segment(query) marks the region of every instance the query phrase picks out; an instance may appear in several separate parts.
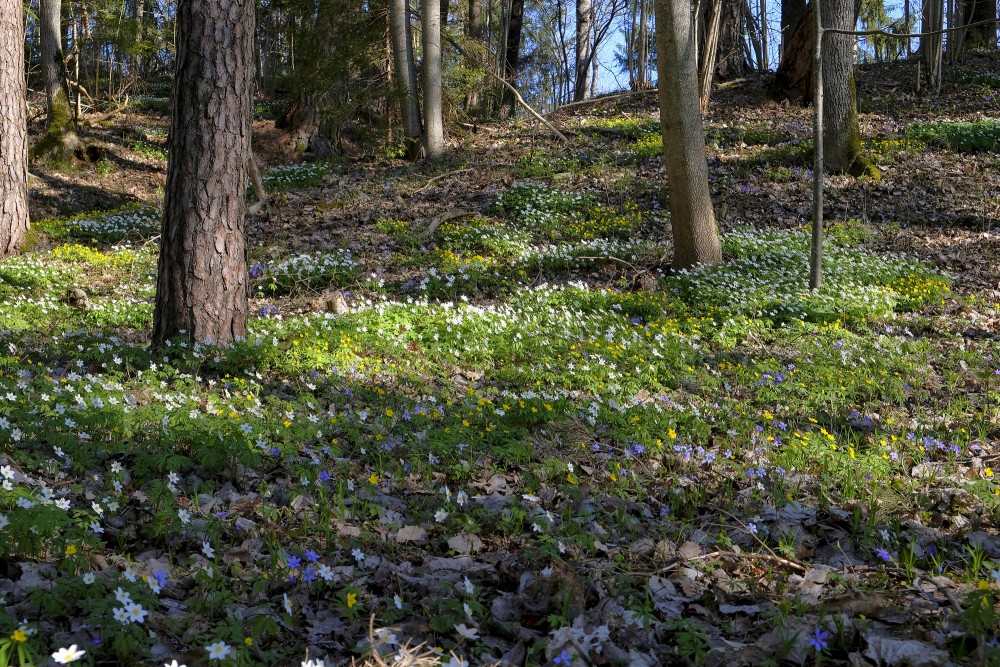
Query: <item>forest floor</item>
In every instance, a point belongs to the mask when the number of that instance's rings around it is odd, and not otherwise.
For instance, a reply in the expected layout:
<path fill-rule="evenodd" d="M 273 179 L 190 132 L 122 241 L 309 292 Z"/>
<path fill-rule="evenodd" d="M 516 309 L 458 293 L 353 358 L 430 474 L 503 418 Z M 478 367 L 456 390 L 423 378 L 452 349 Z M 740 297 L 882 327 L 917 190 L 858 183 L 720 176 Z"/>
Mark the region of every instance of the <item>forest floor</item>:
<path fill-rule="evenodd" d="M 254 132 L 272 199 L 248 220 L 254 316 L 248 339 L 227 348 L 180 343 L 155 355 L 148 347 L 168 127 L 165 97 L 133 97 L 131 109 L 83 129 L 99 161 L 65 172 L 32 168 L 33 247 L 0 266 L 0 664 L 45 664 L 54 649 L 76 643 L 90 664 L 343 664 L 664 665 L 885 665 L 1000 664 L 1000 465 L 1000 58 L 979 56 L 949 71 L 939 97 L 911 95 L 915 67 L 906 63 L 860 68 L 864 143 L 883 171 L 879 181 L 829 177 L 824 288 L 806 289 L 811 189 L 811 110 L 768 101 L 764 80 L 725 83 L 705 119 L 712 186 L 727 262 L 685 274 L 669 272 L 669 218 L 654 94 L 599 100 L 552 116 L 572 139 L 566 147 L 531 125 L 457 127 L 446 162 L 413 164 L 372 153 L 301 164 L 262 104 Z"/>

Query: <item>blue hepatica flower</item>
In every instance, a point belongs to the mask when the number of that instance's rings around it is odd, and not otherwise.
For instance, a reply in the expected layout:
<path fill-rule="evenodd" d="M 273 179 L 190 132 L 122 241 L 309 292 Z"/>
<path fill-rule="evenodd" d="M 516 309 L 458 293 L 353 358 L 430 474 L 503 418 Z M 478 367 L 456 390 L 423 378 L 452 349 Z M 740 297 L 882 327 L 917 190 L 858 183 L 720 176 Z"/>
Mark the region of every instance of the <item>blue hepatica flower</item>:
<path fill-rule="evenodd" d="M 889 562 L 891 559 L 891 555 L 886 549 L 882 548 L 875 548 L 875 555 L 880 559 L 885 562 Z"/>
<path fill-rule="evenodd" d="M 554 659 L 554 663 L 566 667 L 570 666 L 572 661 L 572 655 L 565 649 L 563 649 L 560 655 Z"/>
<path fill-rule="evenodd" d="M 818 653 L 828 647 L 827 639 L 830 637 L 829 633 L 816 626 L 814 634 L 810 639 L 810 644 Z"/>

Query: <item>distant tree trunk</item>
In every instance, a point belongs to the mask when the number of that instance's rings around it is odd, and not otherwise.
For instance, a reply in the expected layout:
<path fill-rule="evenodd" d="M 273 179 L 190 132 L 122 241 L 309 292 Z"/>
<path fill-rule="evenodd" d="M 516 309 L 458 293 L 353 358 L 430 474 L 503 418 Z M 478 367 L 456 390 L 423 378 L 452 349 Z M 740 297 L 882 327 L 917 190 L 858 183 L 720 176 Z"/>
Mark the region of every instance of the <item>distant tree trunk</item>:
<path fill-rule="evenodd" d="M 424 142 L 425 154 L 428 159 L 440 159 L 444 153 L 444 136 L 442 98 L 442 69 L 440 3 L 436 0 L 424 0 L 422 11 L 422 30 L 423 58 L 422 67 L 424 83 L 423 89 L 425 129 Z"/>
<path fill-rule="evenodd" d="M 963 0 L 964 10 L 967 25 L 997 19 L 997 3 L 993 0 Z M 985 25 L 968 29 L 965 36 L 965 46 L 969 49 L 975 49 L 982 48 L 995 49 L 997 45 L 998 28 L 996 23 L 989 25 Z"/>
<path fill-rule="evenodd" d="M 863 152 L 858 118 L 854 68 L 854 35 L 830 34 L 825 37 L 823 47 L 823 123 L 825 128 L 823 146 L 824 157 L 827 169 L 833 173 L 847 173 L 854 176 L 864 176 L 879 177 L 879 171 Z M 855 0 L 822 0 L 820 6 L 824 29 L 853 31 L 857 20 Z"/>
<path fill-rule="evenodd" d="M 468 19 L 466 25 L 465 36 L 469 39 L 479 42 L 483 38 L 482 9 L 481 0 L 469 0 L 469 6 Z M 478 91 L 474 88 L 466 94 L 465 107 L 468 113 L 478 106 Z M 471 58 L 465 57 L 465 65 L 468 69 L 477 66 Z"/>
<path fill-rule="evenodd" d="M 509 12 L 507 18 L 507 32 L 505 38 L 505 45 L 503 67 L 503 76 L 512 86 L 517 87 L 519 74 L 521 41 L 524 13 L 524 0 L 510 0 Z M 513 95 L 508 91 L 504 91 L 504 106 L 511 112 L 516 102 Z"/>
<path fill-rule="evenodd" d="M 781 40 L 780 44 L 781 58 L 782 60 L 789 40 L 799 25 L 806 11 L 806 0 L 781 0 Z"/>
<path fill-rule="evenodd" d="M 712 265 L 722 263 L 721 247 L 708 185 L 708 171 L 703 128 L 698 102 L 698 85 L 695 59 L 691 5 L 688 0 L 655 0 L 657 58 L 659 81 L 660 119 L 663 139 L 665 164 L 668 177 L 669 197 L 674 244 L 673 268 L 684 269 L 699 265 Z"/>
<path fill-rule="evenodd" d="M 775 88 L 783 94 L 795 97 L 807 103 L 812 97 L 813 53 L 815 38 L 815 28 L 813 18 L 813 4 L 810 2 L 795 29 L 787 39 L 776 75 Z"/>
<path fill-rule="evenodd" d="M 591 39 L 593 12 L 592 0 L 576 0 L 576 48 L 574 101 L 580 101 L 586 98 L 589 91 L 589 82 L 591 66 Z"/>
<path fill-rule="evenodd" d="M 637 69 L 636 90 L 643 90 L 647 88 L 648 82 L 647 78 L 648 54 L 648 19 L 647 4 L 649 0 L 639 0 L 638 52 L 637 57 Z"/>
<path fill-rule="evenodd" d="M 152 342 L 156 348 L 175 336 L 224 344 L 247 334 L 248 302 L 245 233 L 246 193 L 251 134 L 253 78 L 254 0 L 185 0 L 177 4 L 176 69 L 174 79 L 165 206 L 160 246 Z"/>
<path fill-rule="evenodd" d="M 942 79 L 943 49 L 943 35 L 938 33 L 922 37 L 920 43 L 920 53 L 926 67 L 927 85 L 930 90 L 936 93 L 940 91 Z M 925 33 L 940 31 L 943 27 L 944 11 L 944 0 L 925 0 L 921 23 L 921 31 Z"/>
<path fill-rule="evenodd" d="M 401 112 L 404 129 L 407 155 L 410 160 L 418 159 L 421 151 L 422 133 L 418 100 L 417 80 L 413 54 L 413 45 L 410 27 L 408 0 L 392 0 L 389 15 L 395 82 L 400 92 Z"/>
<path fill-rule="evenodd" d="M 46 132 L 31 149 L 31 159 L 44 158 L 63 163 L 69 160 L 81 145 L 73 121 L 68 92 L 66 72 L 61 39 L 61 0 L 40 0 L 40 12 L 39 29 L 41 34 L 42 56 L 42 68 L 45 82 L 47 109 L 47 123 Z"/>
<path fill-rule="evenodd" d="M 712 0 L 708 7 L 704 22 L 706 26 L 706 32 L 703 47 L 700 54 L 699 77 L 699 91 L 700 107 L 703 112 L 708 108 L 713 77 L 715 72 L 718 52 L 718 39 L 724 0 Z"/>
<path fill-rule="evenodd" d="M 749 69 L 744 53 L 745 45 L 743 31 L 743 0 L 730 0 L 723 3 L 719 34 L 715 76 L 722 81 L 745 77 Z"/>
<path fill-rule="evenodd" d="M 17 251 L 24 241 L 29 225 L 27 190 L 27 118 L 24 49 L 25 39 L 22 0 L 0 0 L 0 129 L 0 190 L 0 260 Z"/>

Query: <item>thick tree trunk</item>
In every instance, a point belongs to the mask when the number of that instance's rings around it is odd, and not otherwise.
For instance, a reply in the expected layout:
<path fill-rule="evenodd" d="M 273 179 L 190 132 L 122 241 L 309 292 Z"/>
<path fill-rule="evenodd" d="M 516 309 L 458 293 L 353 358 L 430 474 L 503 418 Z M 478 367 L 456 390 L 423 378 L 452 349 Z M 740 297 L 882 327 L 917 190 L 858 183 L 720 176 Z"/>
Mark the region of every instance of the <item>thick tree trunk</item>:
<path fill-rule="evenodd" d="M 966 25 L 997 19 L 997 3 L 993 0 L 963 0 Z M 969 49 L 990 48 L 996 48 L 997 44 L 998 27 L 996 23 L 990 25 L 985 25 L 968 29 L 965 36 L 965 47 Z"/>
<path fill-rule="evenodd" d="M 574 102 L 586 99 L 589 89 L 589 78 L 591 66 L 591 39 L 593 11 L 591 0 L 576 0 L 576 49 L 575 72 Z"/>
<path fill-rule="evenodd" d="M 4 258 L 17 251 L 24 241 L 29 225 L 27 190 L 27 118 L 24 51 L 24 28 L 22 0 L 0 0 L 0 129 L 0 227 L 0 258 Z"/>
<path fill-rule="evenodd" d="M 440 159 L 444 153 L 444 136 L 442 98 L 442 68 L 440 3 L 436 0 L 424 0 L 422 11 L 422 26 L 423 58 L 422 67 L 424 84 L 423 89 L 425 129 L 424 140 L 425 155 L 429 159 Z"/>
<path fill-rule="evenodd" d="M 750 68 L 744 53 L 743 24 L 743 0 L 730 0 L 723 3 L 718 42 L 718 51 L 715 76 L 722 81 L 745 77 Z"/>
<path fill-rule="evenodd" d="M 519 74 L 521 41 L 524 13 L 524 0 L 510 0 L 509 12 L 507 18 L 507 32 L 505 38 L 505 43 L 503 67 L 503 77 L 512 87 L 517 88 Z M 516 102 L 513 95 L 505 90 L 503 106 L 512 111 Z"/>
<path fill-rule="evenodd" d="M 389 13 L 395 82 L 400 92 L 401 110 L 408 158 L 414 160 L 418 158 L 421 151 L 422 133 L 418 100 L 417 80 L 413 54 L 413 44 L 411 35 L 408 4 L 407 0 L 392 0 Z"/>
<path fill-rule="evenodd" d="M 659 84 L 660 117 L 663 139 L 665 164 L 668 177 L 669 197 L 674 244 L 673 267 L 679 269 L 722 263 L 721 247 L 708 185 L 708 170 L 702 123 L 698 102 L 691 5 L 687 0 L 656 0 L 655 7 L 657 28 L 656 37 Z"/>
<path fill-rule="evenodd" d="M 176 70 L 174 80 L 165 207 L 161 237 L 152 343 L 156 348 L 175 336 L 224 344 L 247 334 L 248 294 L 244 230 L 252 113 L 254 16 L 254 0 L 185 0 L 177 5 Z"/>
<path fill-rule="evenodd" d="M 805 103 L 812 98 L 813 54 L 815 39 L 815 29 L 813 17 L 813 5 L 810 3 L 791 36 L 786 41 L 775 79 L 775 87 L 781 94 L 796 97 Z"/>
<path fill-rule="evenodd" d="M 791 37 L 798 27 L 806 12 L 807 0 L 781 0 L 781 40 L 780 44 L 781 58 L 782 60 L 788 44 Z"/>
<path fill-rule="evenodd" d="M 69 99 L 61 37 L 61 0 L 40 0 L 40 26 L 42 49 L 42 67 L 45 83 L 47 107 L 47 123 L 46 132 L 31 149 L 31 159 L 45 158 L 60 163 L 66 163 L 80 146 L 73 119 Z"/>
<path fill-rule="evenodd" d="M 870 176 L 876 178 L 880 175 L 873 163 L 863 154 L 857 109 L 856 91 L 854 75 L 854 42 L 856 38 L 852 35 L 830 34 L 823 39 L 823 123 L 825 130 L 823 140 L 823 151 L 827 170 L 833 173 L 848 173 L 854 176 Z M 824 30 L 853 30 L 856 22 L 856 0 L 823 0 L 820 4 Z"/>

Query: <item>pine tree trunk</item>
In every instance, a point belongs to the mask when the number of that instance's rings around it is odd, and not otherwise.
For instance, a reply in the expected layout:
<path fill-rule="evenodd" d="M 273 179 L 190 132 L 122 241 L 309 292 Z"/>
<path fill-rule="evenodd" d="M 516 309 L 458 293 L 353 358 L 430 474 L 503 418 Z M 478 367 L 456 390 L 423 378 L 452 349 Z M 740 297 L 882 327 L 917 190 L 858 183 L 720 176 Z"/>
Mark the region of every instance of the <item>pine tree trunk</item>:
<path fill-rule="evenodd" d="M 694 48 L 691 4 L 686 0 L 656 0 L 655 7 L 657 29 L 656 37 L 659 84 L 660 117 L 663 139 L 665 164 L 668 177 L 669 197 L 674 244 L 673 266 L 678 270 L 700 265 L 712 265 L 722 263 L 721 248 L 708 183 L 708 171 L 703 129 L 698 100 L 698 86 Z"/>
<path fill-rule="evenodd" d="M 424 85 L 423 89 L 425 129 L 424 142 L 425 154 L 428 159 L 440 159 L 444 153 L 444 136 L 442 98 L 442 70 L 440 3 L 436 0 L 424 0 L 422 11 L 423 73 Z"/>
<path fill-rule="evenodd" d="M 24 241 L 29 225 L 27 190 L 27 118 L 24 51 L 24 29 L 22 0 L 0 0 L 0 129 L 0 190 L 0 258 L 4 258 L 17 251 Z"/>
<path fill-rule="evenodd" d="M 254 17 L 254 0 L 186 0 L 178 3 L 175 71 L 165 206 L 160 246 L 152 341 L 155 348 L 180 335 L 196 341 L 224 344 L 246 335 L 248 314 L 248 291 L 244 230 L 252 113 Z"/>
<path fill-rule="evenodd" d="M 395 83 L 401 94 L 401 110 L 408 158 L 414 160 L 418 158 L 421 151 L 422 133 L 418 101 L 417 80 L 413 55 L 413 44 L 411 35 L 408 4 L 407 0 L 392 0 L 389 15 L 393 57 Z"/>
<path fill-rule="evenodd" d="M 827 170 L 832 173 L 846 173 L 856 176 L 866 175 L 876 178 L 880 175 L 873 163 L 863 154 L 857 109 L 856 91 L 854 75 L 854 42 L 856 38 L 852 35 L 830 34 L 823 39 L 823 124 L 825 129 L 823 144 L 824 157 Z M 854 30 L 857 16 L 855 0 L 823 0 L 820 5 L 824 30 Z"/>
<path fill-rule="evenodd" d="M 80 146 L 72 116 L 66 79 L 66 73 L 61 38 L 61 0 L 41 0 L 39 28 L 41 34 L 42 54 L 42 67 L 45 84 L 47 107 L 47 123 L 46 132 L 31 149 L 31 159 L 46 158 L 60 164 L 66 163 Z"/>
<path fill-rule="evenodd" d="M 576 0 L 576 48 L 574 101 L 580 101 L 585 99 L 589 90 L 588 84 L 591 65 L 591 41 L 592 19 L 592 5 L 591 0 Z"/>

